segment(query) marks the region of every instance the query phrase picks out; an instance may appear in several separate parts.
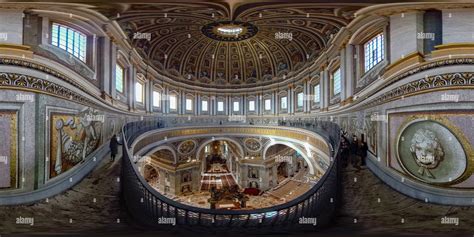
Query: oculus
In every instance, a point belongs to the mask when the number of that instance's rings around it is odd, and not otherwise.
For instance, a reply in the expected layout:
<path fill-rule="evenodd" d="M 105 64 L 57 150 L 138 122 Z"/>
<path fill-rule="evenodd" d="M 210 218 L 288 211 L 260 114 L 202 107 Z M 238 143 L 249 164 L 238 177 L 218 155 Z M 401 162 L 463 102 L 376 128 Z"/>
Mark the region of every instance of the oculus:
<path fill-rule="evenodd" d="M 240 41 L 248 39 L 252 37 L 257 34 L 258 28 L 252 24 L 244 22 L 236 21 L 220 21 L 218 22 L 213 22 L 203 26 L 201 30 L 203 34 L 212 39 L 220 41 Z"/>
<path fill-rule="evenodd" d="M 217 27 L 216 29 L 219 34 L 225 36 L 232 36 L 239 37 L 237 36 L 243 32 L 243 28 L 239 26 L 233 25 L 223 25 L 225 26 Z"/>

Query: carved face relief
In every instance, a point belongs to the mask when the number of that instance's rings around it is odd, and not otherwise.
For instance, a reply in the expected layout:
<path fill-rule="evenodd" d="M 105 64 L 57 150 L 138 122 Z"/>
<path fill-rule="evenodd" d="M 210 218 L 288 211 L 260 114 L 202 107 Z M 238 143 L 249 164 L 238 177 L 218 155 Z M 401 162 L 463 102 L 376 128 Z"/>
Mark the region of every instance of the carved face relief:
<path fill-rule="evenodd" d="M 429 171 L 429 169 L 433 169 L 437 167 L 442 160 L 444 156 L 443 148 L 441 146 L 435 133 L 429 130 L 425 129 L 418 129 L 413 136 L 411 141 L 411 145 L 410 150 L 417 164 L 421 168 L 417 171 L 422 175 L 426 174 L 433 179 L 434 177 Z"/>
<path fill-rule="evenodd" d="M 398 161 L 404 171 L 411 176 L 421 181 L 429 184 L 438 185 L 451 183 L 466 179 L 470 175 L 466 172 L 470 169 L 466 149 L 470 149 L 469 142 L 464 138 L 464 134 L 444 116 L 432 115 L 409 115 L 400 113 L 396 115 L 389 115 L 389 124 L 393 131 L 398 129 L 398 133 L 395 150 Z M 394 161 L 392 167 L 396 168 Z M 402 126 L 397 128 L 401 122 Z M 389 134 L 393 141 L 393 136 Z"/>

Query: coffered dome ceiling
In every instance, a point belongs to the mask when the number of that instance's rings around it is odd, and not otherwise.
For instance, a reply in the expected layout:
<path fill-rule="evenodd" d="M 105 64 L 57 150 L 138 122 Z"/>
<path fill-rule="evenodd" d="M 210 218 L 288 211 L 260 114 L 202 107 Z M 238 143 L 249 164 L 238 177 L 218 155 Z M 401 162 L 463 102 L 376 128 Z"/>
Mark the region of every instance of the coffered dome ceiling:
<path fill-rule="evenodd" d="M 148 62 L 160 72 L 176 80 L 199 86 L 224 88 L 231 86 L 238 87 L 262 85 L 282 80 L 295 74 L 317 58 L 327 45 L 331 37 L 350 22 L 356 10 L 360 9 L 362 5 L 353 5 L 301 3 L 286 4 L 276 3 L 264 3 L 241 4 L 237 6 L 226 3 L 149 3 L 145 4 L 123 4 L 114 12 L 108 9 L 109 18 L 116 20 L 127 35 L 130 41 Z"/>

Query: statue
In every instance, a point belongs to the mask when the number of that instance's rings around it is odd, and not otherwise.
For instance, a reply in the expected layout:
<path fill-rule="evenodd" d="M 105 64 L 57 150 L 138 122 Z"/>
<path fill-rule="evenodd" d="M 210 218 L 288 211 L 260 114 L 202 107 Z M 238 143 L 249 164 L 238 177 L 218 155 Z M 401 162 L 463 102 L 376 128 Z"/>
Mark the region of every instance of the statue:
<path fill-rule="evenodd" d="M 435 179 L 434 175 L 429 170 L 436 168 L 443 159 L 444 153 L 443 149 L 435 133 L 429 130 L 425 129 L 418 129 L 414 134 L 411 142 L 410 151 L 415 161 L 419 167 L 418 172 L 422 176 L 426 174 L 429 178 Z"/>

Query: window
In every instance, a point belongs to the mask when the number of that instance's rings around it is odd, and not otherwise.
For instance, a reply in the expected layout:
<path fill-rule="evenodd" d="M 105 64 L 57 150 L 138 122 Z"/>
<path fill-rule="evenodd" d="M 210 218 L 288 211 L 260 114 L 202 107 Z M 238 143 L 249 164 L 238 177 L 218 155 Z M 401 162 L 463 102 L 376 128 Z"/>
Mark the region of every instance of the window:
<path fill-rule="evenodd" d="M 224 102 L 222 101 L 218 101 L 217 106 L 217 111 L 219 112 L 223 112 L 224 110 Z"/>
<path fill-rule="evenodd" d="M 314 86 L 314 101 L 315 103 L 319 103 L 320 101 L 320 85 L 318 84 Z"/>
<path fill-rule="evenodd" d="M 162 107 L 160 106 L 161 102 L 161 93 L 157 91 L 153 91 L 153 106 L 156 107 Z"/>
<path fill-rule="evenodd" d="M 115 87 L 118 92 L 123 93 L 124 77 L 124 69 L 118 64 L 116 64 L 115 81 Z"/>
<path fill-rule="evenodd" d="M 333 96 L 338 95 L 341 91 L 341 75 L 340 68 L 337 69 L 337 70 L 333 72 L 332 77 L 332 94 Z"/>
<path fill-rule="evenodd" d="M 192 111 L 193 109 L 193 100 L 189 98 L 187 98 L 186 101 L 186 111 Z"/>
<path fill-rule="evenodd" d="M 297 94 L 297 106 L 298 108 L 303 107 L 304 97 L 304 96 L 303 92 L 301 92 Z"/>
<path fill-rule="evenodd" d="M 202 102 L 201 100 L 201 110 L 205 112 L 209 111 L 208 110 L 208 102 L 207 100 L 203 100 Z"/>
<path fill-rule="evenodd" d="M 238 101 L 234 101 L 233 104 L 233 110 L 234 112 L 238 112 L 240 110 L 240 106 Z"/>
<path fill-rule="evenodd" d="M 366 43 L 364 44 L 365 68 L 365 72 L 369 71 L 372 68 L 384 59 L 384 45 L 383 38 L 384 38 L 382 33 L 381 33 L 374 37 Z"/>
<path fill-rule="evenodd" d="M 51 44 L 62 49 L 84 62 L 86 62 L 86 35 L 76 30 L 66 26 L 57 23 L 53 23 L 51 33 Z"/>
<path fill-rule="evenodd" d="M 135 100 L 138 102 L 143 103 L 143 84 L 139 82 L 136 82 L 135 85 Z"/>
<path fill-rule="evenodd" d="M 271 99 L 265 99 L 265 110 L 269 111 L 270 109 L 271 111 Z"/>
<path fill-rule="evenodd" d="M 253 112 L 254 110 L 255 112 L 255 101 L 253 100 L 251 100 L 249 101 L 248 110 Z"/>
<path fill-rule="evenodd" d="M 177 110 L 177 99 L 176 95 L 170 95 L 169 100 L 170 111 L 171 110 Z"/>
<path fill-rule="evenodd" d="M 281 109 L 287 109 L 287 97 L 285 96 L 286 97 L 281 97 L 280 102 Z"/>

